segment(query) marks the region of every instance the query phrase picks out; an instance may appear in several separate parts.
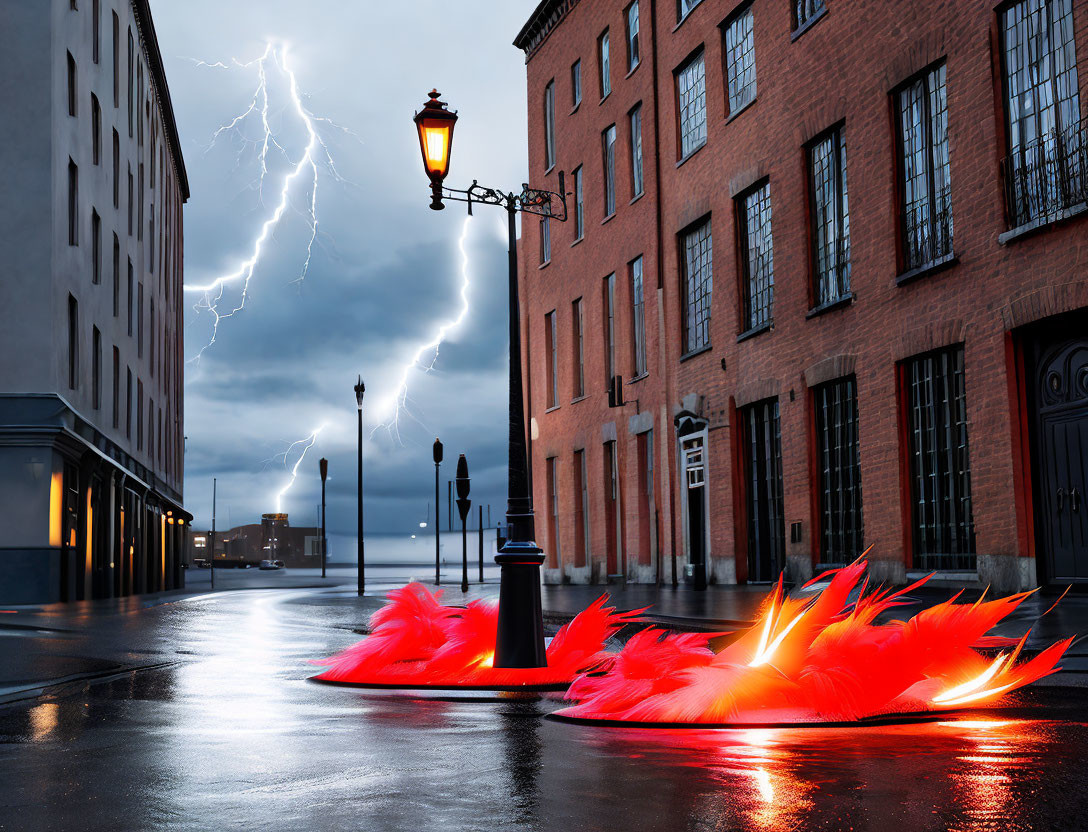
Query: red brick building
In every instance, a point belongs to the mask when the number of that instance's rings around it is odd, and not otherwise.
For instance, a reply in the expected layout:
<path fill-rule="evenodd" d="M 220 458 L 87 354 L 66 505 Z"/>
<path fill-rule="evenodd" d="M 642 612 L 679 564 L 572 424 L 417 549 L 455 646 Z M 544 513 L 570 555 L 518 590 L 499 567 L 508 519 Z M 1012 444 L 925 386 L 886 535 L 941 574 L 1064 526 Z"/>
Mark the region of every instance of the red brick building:
<path fill-rule="evenodd" d="M 537 537 L 547 552 L 546 581 L 598 582 L 623 574 L 630 580 L 740 582 L 806 578 L 827 566 L 851 561 L 870 544 L 875 578 L 903 582 L 913 572 L 935 571 L 1005 590 L 1088 579 L 1088 135 L 1088 0 L 882 3 L 839 0 L 542 0 L 514 42 L 527 56 L 530 183 L 555 190 L 565 170 L 571 217 L 565 223 L 525 217 L 519 250 Z"/>

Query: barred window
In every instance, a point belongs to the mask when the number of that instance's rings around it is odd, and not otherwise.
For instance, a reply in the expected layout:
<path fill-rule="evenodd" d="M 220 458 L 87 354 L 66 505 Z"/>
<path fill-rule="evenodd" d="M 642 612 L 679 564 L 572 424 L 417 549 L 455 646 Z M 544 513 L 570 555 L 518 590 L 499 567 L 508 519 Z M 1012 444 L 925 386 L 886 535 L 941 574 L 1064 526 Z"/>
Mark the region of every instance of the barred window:
<path fill-rule="evenodd" d="M 729 114 L 737 113 L 756 98 L 756 71 L 754 57 L 754 21 L 752 8 L 749 6 L 726 23 L 724 34 L 725 45 L 728 109 Z"/>
<path fill-rule="evenodd" d="M 684 158 L 705 144 L 707 135 L 707 125 L 704 54 L 701 50 L 698 55 L 677 71 L 677 96 L 679 111 L 680 157 Z"/>
<path fill-rule="evenodd" d="M 598 47 L 599 84 L 601 99 L 605 98 L 611 92 L 610 73 L 609 36 L 607 28 L 598 39 Z"/>
<path fill-rule="evenodd" d="M 846 165 L 846 148 L 842 127 L 838 127 L 813 143 L 809 148 L 810 190 L 812 209 L 815 291 L 816 306 L 820 307 L 847 297 L 850 291 L 850 244 L 848 199 Z"/>
<path fill-rule="evenodd" d="M 641 104 L 635 107 L 629 114 L 630 126 L 630 138 L 632 173 L 632 198 L 641 195 L 644 190 L 642 143 L 642 133 Z"/>
<path fill-rule="evenodd" d="M 747 534 L 749 569 L 749 581 L 763 582 L 773 580 L 781 570 L 784 558 L 784 526 L 783 493 L 779 404 L 777 399 L 768 399 L 742 408 L 740 412 L 743 440 L 748 528 Z"/>
<path fill-rule="evenodd" d="M 912 358 L 905 363 L 904 369 L 907 392 L 913 533 L 914 566 L 923 569 L 975 569 L 975 531 L 973 522 L 964 373 L 964 349 L 959 346 Z"/>
<path fill-rule="evenodd" d="M 687 354 L 710 346 L 710 330 L 712 283 L 712 244 L 710 220 L 708 219 L 698 226 L 681 235 L 682 271 L 683 286 L 682 295 L 685 301 L 685 310 L 683 318 L 683 352 Z"/>
<path fill-rule="evenodd" d="M 555 134 L 555 90 L 554 79 L 545 86 L 544 104 L 545 150 L 545 168 L 550 169 L 555 163 L 556 157 Z"/>
<path fill-rule="evenodd" d="M 578 107 L 582 99 L 581 72 L 580 59 L 574 62 L 571 68 L 572 108 Z"/>
<path fill-rule="evenodd" d="M 633 338 L 632 343 L 634 376 L 639 377 L 647 373 L 645 311 L 643 277 L 643 257 L 640 256 L 630 263 L 632 310 L 632 328 Z"/>
<path fill-rule="evenodd" d="M 615 213 L 615 158 L 616 130 L 615 125 L 610 125 L 602 134 L 604 197 L 604 213 L 606 217 Z"/>
<path fill-rule="evenodd" d="M 815 19 L 817 16 L 825 10 L 826 4 L 825 0 L 792 0 L 794 30 L 798 29 Z"/>
<path fill-rule="evenodd" d="M 852 375 L 814 388 L 819 479 L 821 563 L 850 563 L 863 552 L 862 498 L 859 456 L 858 415 L 856 381 Z"/>
<path fill-rule="evenodd" d="M 584 204 L 583 181 L 583 168 L 580 166 L 573 171 L 574 187 L 575 221 L 576 240 L 582 239 L 584 235 Z"/>
<path fill-rule="evenodd" d="M 774 276 L 769 183 L 766 182 L 740 197 L 741 207 L 738 213 L 744 284 L 745 329 L 752 330 L 770 323 L 773 317 L 773 300 Z"/>
<path fill-rule="evenodd" d="M 903 242 L 903 271 L 909 271 L 937 261 L 952 254 L 952 230 L 951 193 L 947 131 L 948 117 L 945 87 L 945 66 L 943 62 L 938 66 L 927 70 L 903 87 L 897 94 L 901 204 L 901 230 Z"/>
<path fill-rule="evenodd" d="M 1004 163 L 1006 194 L 1010 224 L 1016 226 L 1056 213 L 1088 199 L 1088 156 L 1080 107 L 1073 24 L 1072 0 L 1021 0 L 1002 11 L 1001 28 L 1004 58 L 1008 153 Z"/>
<path fill-rule="evenodd" d="M 638 0 L 634 0 L 626 9 L 626 24 L 628 71 L 632 71 L 638 64 L 640 59 L 639 44 L 639 9 Z"/>

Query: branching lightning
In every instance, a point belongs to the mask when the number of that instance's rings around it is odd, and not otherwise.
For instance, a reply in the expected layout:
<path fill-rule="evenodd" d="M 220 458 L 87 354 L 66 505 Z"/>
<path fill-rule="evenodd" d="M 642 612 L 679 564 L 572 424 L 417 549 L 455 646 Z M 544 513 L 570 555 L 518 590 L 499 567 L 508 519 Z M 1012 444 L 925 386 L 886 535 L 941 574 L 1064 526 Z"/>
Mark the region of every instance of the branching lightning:
<path fill-rule="evenodd" d="M 198 66 L 217 69 L 257 69 L 257 86 L 247 108 L 217 129 L 213 135 L 208 150 L 225 134 L 233 135 L 241 141 L 239 156 L 249 147 L 255 147 L 260 171 L 256 186 L 260 203 L 264 204 L 265 181 L 269 174 L 268 159 L 270 150 L 277 150 L 291 166 L 283 180 L 273 209 L 261 225 L 247 258 L 235 269 L 204 284 L 184 286 L 185 291 L 201 295 L 193 307 L 197 312 L 206 311 L 213 317 L 211 338 L 190 361 L 197 361 L 216 341 L 220 323 L 245 308 L 250 282 L 263 255 L 266 244 L 291 204 L 291 193 L 296 181 L 305 182 L 306 210 L 302 214 L 308 226 L 309 236 L 299 274 L 294 282 L 301 282 L 308 274 L 319 229 L 318 206 L 319 170 L 323 168 L 337 181 L 346 182 L 337 169 L 327 144 L 318 131 L 317 123 L 325 124 L 358 138 L 356 134 L 327 118 L 314 115 L 304 104 L 295 73 L 288 63 L 288 44 L 269 41 L 261 56 L 248 62 L 231 59 L 231 64 L 190 59 Z M 307 142 L 300 158 L 293 162 L 288 151 L 276 137 L 269 121 L 270 104 L 269 71 L 277 71 L 286 83 L 289 100 L 287 107 L 304 127 Z M 254 116 L 260 121 L 260 139 L 249 139 L 242 130 Z M 226 287 L 240 283 L 240 296 L 221 308 Z"/>
<path fill-rule="evenodd" d="M 309 449 L 315 444 L 320 433 L 326 426 L 322 424 L 306 437 L 291 443 L 284 451 L 272 458 L 275 459 L 282 456 L 284 467 L 287 468 L 287 460 L 294 449 L 299 446 L 303 447 L 294 463 L 290 468 L 287 481 L 275 496 L 275 511 L 279 514 L 282 510 L 282 500 L 293 485 L 297 477 L 299 469 Z"/>
<path fill-rule="evenodd" d="M 439 356 L 440 347 L 448 335 L 464 321 L 469 311 L 469 291 L 471 282 L 466 242 L 471 216 L 465 217 L 458 243 L 461 259 L 461 284 L 460 291 L 461 307 L 457 316 L 440 324 L 431 337 L 418 347 L 401 369 L 398 382 L 392 392 L 379 401 L 377 411 L 380 421 L 371 431 L 371 436 L 382 427 L 399 442 L 400 437 L 399 428 L 402 414 L 413 418 L 408 406 L 408 389 L 410 376 L 413 370 L 418 369 L 426 373 L 433 370 Z"/>

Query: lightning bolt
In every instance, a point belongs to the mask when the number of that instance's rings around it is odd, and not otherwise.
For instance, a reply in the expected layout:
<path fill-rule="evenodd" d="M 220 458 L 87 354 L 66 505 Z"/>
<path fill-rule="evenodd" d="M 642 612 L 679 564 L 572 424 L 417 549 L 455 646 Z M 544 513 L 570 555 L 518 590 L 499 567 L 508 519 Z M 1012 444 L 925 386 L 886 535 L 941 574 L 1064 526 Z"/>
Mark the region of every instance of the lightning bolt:
<path fill-rule="evenodd" d="M 306 182 L 304 188 L 309 197 L 304 218 L 308 226 L 309 234 L 299 274 L 294 283 L 302 282 L 308 274 L 319 229 L 318 207 L 319 169 L 324 168 L 337 182 L 347 182 L 338 171 L 328 146 L 317 129 L 317 123 L 328 125 L 361 140 L 355 133 L 325 117 L 316 116 L 305 106 L 296 75 L 288 60 L 288 44 L 270 40 L 259 57 L 247 62 L 232 58 L 230 65 L 218 61 L 211 63 L 190 58 L 197 66 L 215 69 L 248 69 L 257 67 L 257 86 L 248 107 L 214 131 L 209 149 L 225 134 L 238 135 L 242 144 L 238 160 L 247 147 L 256 145 L 260 173 L 256 185 L 260 204 L 264 204 L 265 179 L 269 176 L 268 156 L 273 147 L 291 164 L 290 154 L 276 138 L 269 121 L 270 99 L 269 70 L 277 71 L 286 82 L 289 100 L 288 106 L 305 129 L 307 142 L 301 156 L 284 176 L 275 205 L 261 225 L 248 256 L 234 270 L 216 277 L 208 283 L 184 285 L 184 291 L 201 295 L 193 307 L 198 313 L 205 311 L 212 315 L 212 330 L 209 340 L 189 362 L 196 362 L 216 341 L 220 323 L 245 309 L 251 281 L 264 253 L 265 246 L 291 204 L 291 191 L 296 182 Z M 255 116 L 259 117 L 261 138 L 255 141 L 244 136 L 243 126 Z M 221 308 L 227 286 L 240 285 L 239 297 Z"/>
<path fill-rule="evenodd" d="M 429 339 L 417 347 L 411 357 L 402 367 L 397 384 L 393 391 L 378 401 L 376 413 L 380 421 L 371 431 L 370 436 L 383 427 L 396 441 L 400 441 L 399 427 L 402 413 L 414 419 L 407 405 L 409 380 L 412 370 L 419 369 L 426 373 L 433 370 L 439 356 L 440 347 L 450 332 L 459 327 L 469 313 L 469 299 L 468 294 L 471 284 L 469 268 L 469 258 L 465 247 L 471 216 L 465 216 L 458 244 L 461 257 L 461 284 L 460 291 L 461 307 L 457 316 L 440 324 Z"/>
<path fill-rule="evenodd" d="M 302 446 L 301 452 L 290 470 L 287 482 L 275 495 L 276 513 L 281 513 L 282 500 L 297 479 L 298 471 L 308 451 L 316 442 L 318 436 L 325 427 L 323 423 L 306 437 L 291 443 L 286 450 L 276 456 L 282 455 L 285 468 L 287 464 L 287 460 L 294 447 Z"/>

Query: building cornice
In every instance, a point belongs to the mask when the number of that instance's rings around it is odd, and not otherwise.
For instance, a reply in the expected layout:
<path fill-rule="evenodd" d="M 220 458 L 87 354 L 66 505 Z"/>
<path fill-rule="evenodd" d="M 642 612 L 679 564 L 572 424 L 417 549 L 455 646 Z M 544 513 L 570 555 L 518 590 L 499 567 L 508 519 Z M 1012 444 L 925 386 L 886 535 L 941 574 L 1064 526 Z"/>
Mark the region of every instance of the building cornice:
<path fill-rule="evenodd" d="M 183 203 L 191 196 L 179 136 L 164 68 L 148 0 L 131 0 L 134 13 L 148 63 L 149 72 L 154 82 L 165 135 L 174 161 L 175 171 Z"/>
<path fill-rule="evenodd" d="M 513 41 L 513 45 L 525 52 L 527 63 L 547 38 L 551 31 L 556 28 L 569 11 L 578 4 L 578 0 L 541 0 Z"/>

